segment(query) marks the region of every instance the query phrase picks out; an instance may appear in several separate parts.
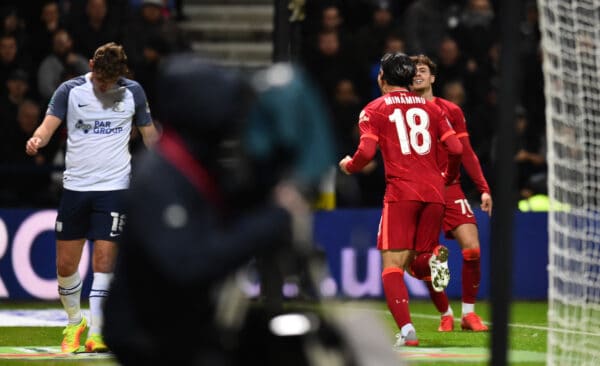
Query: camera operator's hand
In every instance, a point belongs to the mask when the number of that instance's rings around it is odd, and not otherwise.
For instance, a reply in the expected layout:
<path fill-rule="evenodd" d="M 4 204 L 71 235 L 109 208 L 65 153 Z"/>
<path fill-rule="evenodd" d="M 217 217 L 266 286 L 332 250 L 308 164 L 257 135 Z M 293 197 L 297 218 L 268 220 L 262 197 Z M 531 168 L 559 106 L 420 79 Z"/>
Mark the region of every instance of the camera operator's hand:
<path fill-rule="evenodd" d="M 274 202 L 289 212 L 291 216 L 297 216 L 308 215 L 310 212 L 310 207 L 307 201 L 299 190 L 296 185 L 288 181 L 283 181 L 278 183 L 273 190 Z"/>
<path fill-rule="evenodd" d="M 277 184 L 273 190 L 273 196 L 275 203 L 284 209 L 290 214 L 291 218 L 293 241 L 296 247 L 305 245 L 307 243 L 311 242 L 312 233 L 311 214 L 311 209 L 309 203 L 295 184 L 289 181 L 282 181 Z"/>

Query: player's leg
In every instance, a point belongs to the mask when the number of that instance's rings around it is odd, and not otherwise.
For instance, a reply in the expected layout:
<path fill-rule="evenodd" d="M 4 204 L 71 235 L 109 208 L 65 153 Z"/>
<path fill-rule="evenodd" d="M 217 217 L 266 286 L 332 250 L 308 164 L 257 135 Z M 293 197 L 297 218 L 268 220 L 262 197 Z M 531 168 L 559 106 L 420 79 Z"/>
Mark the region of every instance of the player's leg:
<path fill-rule="evenodd" d="M 80 337 L 87 327 L 87 320 L 82 316 L 80 300 L 82 283 L 78 269 L 84 245 L 86 233 L 88 229 L 89 207 L 88 197 L 84 193 L 64 190 L 62 195 L 55 226 L 56 244 L 56 257 L 57 277 L 59 297 L 67 315 L 68 321 L 67 325 L 63 331 L 63 340 L 60 346 L 63 352 L 70 353 L 78 351 L 80 344 Z"/>
<path fill-rule="evenodd" d="M 94 213 L 91 218 L 90 236 L 95 239 L 92 258 L 93 278 L 92 285 L 89 296 L 90 312 L 90 327 L 85 345 L 88 352 L 104 352 L 109 350 L 102 339 L 103 314 L 104 303 L 109 293 L 110 283 L 112 279 L 117 252 L 117 245 L 116 241 L 122 233 L 125 222 L 123 200 L 125 191 L 119 191 L 95 192 L 93 200 Z"/>
<path fill-rule="evenodd" d="M 378 248 L 381 252 L 383 269 L 382 274 L 382 280 L 384 292 L 389 309 L 400 331 L 397 336 L 398 340 L 395 345 L 417 346 L 418 342 L 415 329 L 411 320 L 409 308 L 409 297 L 407 288 L 404 281 L 404 271 L 408 266 L 414 255 L 413 247 L 416 219 L 416 214 L 420 208 L 419 202 L 404 201 L 384 204 L 378 235 Z"/>
<path fill-rule="evenodd" d="M 422 253 L 417 255 L 411 265 L 411 275 L 416 278 L 424 281 L 427 287 L 431 299 L 436 309 L 441 314 L 441 321 L 437 331 L 443 332 L 452 331 L 454 328 L 454 324 L 453 311 L 449 303 L 449 300 L 445 291 L 438 292 L 433 287 L 431 283 L 431 272 L 429 263 L 432 253 Z"/>
<path fill-rule="evenodd" d="M 404 265 L 409 262 L 412 255 L 412 251 L 406 250 L 398 251 L 381 251 L 383 264 L 382 279 L 383 287 L 388 307 L 400 331 L 396 345 L 417 346 L 418 342 L 416 335 L 416 331 L 411 320 L 409 306 L 409 297 L 407 288 L 404 281 Z"/>
<path fill-rule="evenodd" d="M 63 307 L 67 314 L 68 321 L 67 325 L 63 331 L 63 340 L 61 343 L 62 352 L 69 353 L 78 351 L 80 346 L 80 337 L 85 330 L 88 323 L 82 314 L 80 301 L 82 286 L 82 281 L 78 271 L 78 267 L 85 241 L 85 239 L 78 239 L 76 240 L 57 240 L 56 251 L 57 278 L 59 295 Z"/>
<path fill-rule="evenodd" d="M 463 329 L 477 331 L 487 331 L 488 327 L 482 323 L 481 319 L 475 312 L 475 304 L 477 295 L 479 288 L 481 275 L 480 264 L 480 245 L 477 227 L 474 223 L 461 224 L 451 232 L 461 247 L 463 259 L 462 272 L 462 318 L 461 325 Z"/>
<path fill-rule="evenodd" d="M 439 278 L 443 274 L 443 279 L 438 279 L 438 284 L 445 284 L 446 286 L 449 281 L 449 273 L 447 265 L 447 251 L 444 255 L 445 258 L 438 258 L 441 248 L 447 250 L 447 248 L 438 245 L 439 237 L 439 230 L 434 229 L 439 222 L 438 229 L 441 225 L 444 209 L 442 205 L 434 205 L 430 204 L 421 217 L 419 228 L 419 253 L 411 264 L 411 271 L 415 277 L 424 281 L 428 289 L 432 302 L 442 317 L 438 331 L 452 331 L 454 326 L 453 313 L 447 295 L 444 290 L 440 291 L 439 285 L 436 289 L 432 284 L 432 263 L 435 264 L 435 269 Z M 432 259 L 434 255 L 433 250 L 436 250 L 436 256 Z"/>
<path fill-rule="evenodd" d="M 102 336 L 103 318 L 104 320 L 103 311 L 104 303 L 108 295 L 111 279 L 112 281 L 114 267 L 117 251 L 117 243 L 104 240 L 95 240 L 92 259 L 93 277 L 92 285 L 89 296 L 90 312 L 90 326 L 87 339 L 85 344 L 87 352 L 104 352 L 109 350 L 104 342 Z"/>
<path fill-rule="evenodd" d="M 448 284 L 450 277 L 449 271 L 447 263 L 449 253 L 447 248 L 439 243 L 439 229 L 442 223 L 444 212 L 444 205 L 436 203 L 426 203 L 418 218 L 415 242 L 415 249 L 419 254 L 416 259 L 411 265 L 411 269 L 421 277 L 425 278 L 429 277 L 433 288 L 439 292 L 443 291 Z"/>

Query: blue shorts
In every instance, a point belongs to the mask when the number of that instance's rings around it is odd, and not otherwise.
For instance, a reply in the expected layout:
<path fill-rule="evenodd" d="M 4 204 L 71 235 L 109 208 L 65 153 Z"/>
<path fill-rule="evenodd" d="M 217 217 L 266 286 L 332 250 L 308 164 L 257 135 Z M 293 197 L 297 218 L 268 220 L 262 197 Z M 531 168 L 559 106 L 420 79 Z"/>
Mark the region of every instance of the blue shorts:
<path fill-rule="evenodd" d="M 57 240 L 73 240 L 85 238 L 92 240 L 106 240 L 116 242 L 122 233 L 125 222 L 125 194 L 126 190 L 81 192 L 68 190 L 64 189 L 62 194 L 55 226 L 55 232 Z"/>

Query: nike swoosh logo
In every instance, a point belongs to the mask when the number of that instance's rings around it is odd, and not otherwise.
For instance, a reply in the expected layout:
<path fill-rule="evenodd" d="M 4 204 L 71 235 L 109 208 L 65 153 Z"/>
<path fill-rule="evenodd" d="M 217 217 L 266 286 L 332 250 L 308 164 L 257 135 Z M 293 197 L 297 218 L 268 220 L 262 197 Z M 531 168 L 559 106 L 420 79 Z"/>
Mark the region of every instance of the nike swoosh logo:
<path fill-rule="evenodd" d="M 79 107 L 82 108 L 80 107 L 85 107 L 89 105 L 90 104 L 79 104 L 78 102 L 78 107 Z"/>
<path fill-rule="evenodd" d="M 109 235 L 111 236 L 109 237 L 117 237 L 121 234 L 119 233 L 112 233 L 112 231 Z"/>

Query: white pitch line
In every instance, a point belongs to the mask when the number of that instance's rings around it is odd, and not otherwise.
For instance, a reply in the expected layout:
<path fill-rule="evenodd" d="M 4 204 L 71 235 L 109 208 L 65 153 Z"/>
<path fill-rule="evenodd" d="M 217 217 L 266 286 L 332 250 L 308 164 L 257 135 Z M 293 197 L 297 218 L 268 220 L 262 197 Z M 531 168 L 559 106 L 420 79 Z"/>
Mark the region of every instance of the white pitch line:
<path fill-rule="evenodd" d="M 596 333 L 583 331 L 572 330 L 566 329 L 552 328 L 545 326 L 541 326 L 528 324 L 516 323 L 509 323 L 508 326 L 516 328 L 521 328 L 538 330 L 547 331 L 547 332 L 551 331 L 555 332 L 568 334 L 587 335 L 591 336 L 600 337 L 600 333 Z M 435 319 L 439 319 L 439 316 L 437 316 L 426 314 L 413 313 L 411 316 L 416 318 Z M 490 325 L 493 323 L 489 322 L 483 321 L 486 325 Z M 459 319 L 454 320 L 459 322 Z"/>
<path fill-rule="evenodd" d="M 508 326 L 516 328 L 520 328 L 538 330 L 549 332 L 549 331 L 560 333 L 582 335 L 600 337 L 600 333 L 572 330 L 566 329 L 552 328 L 545 326 L 541 326 L 528 324 L 516 323 L 509 323 Z M 411 313 L 411 317 L 427 319 L 439 319 L 439 316 L 427 314 L 415 313 Z M 371 309 L 362 307 L 352 307 L 356 310 L 369 311 L 373 311 L 386 314 L 387 316 L 392 317 L 388 310 Z M 487 325 L 491 325 L 491 322 L 483 321 Z M 454 320 L 459 322 L 459 319 Z"/>

